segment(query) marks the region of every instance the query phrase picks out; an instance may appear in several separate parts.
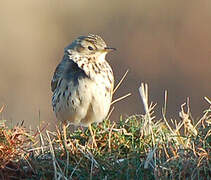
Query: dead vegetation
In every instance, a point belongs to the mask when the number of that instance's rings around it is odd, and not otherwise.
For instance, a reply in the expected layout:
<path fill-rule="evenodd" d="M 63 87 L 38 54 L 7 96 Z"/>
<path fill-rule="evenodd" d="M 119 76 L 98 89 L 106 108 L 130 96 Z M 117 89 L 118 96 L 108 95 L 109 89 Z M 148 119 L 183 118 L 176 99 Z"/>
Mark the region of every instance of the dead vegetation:
<path fill-rule="evenodd" d="M 139 90 L 142 98 L 145 110 L 145 115 L 135 115 L 125 118 L 120 117 L 120 119 L 117 123 L 106 120 L 101 124 L 92 126 L 95 136 L 97 147 L 93 148 L 89 131 L 79 129 L 73 133 L 67 134 L 67 148 L 64 147 L 63 136 L 58 127 L 56 132 L 49 131 L 45 127 L 29 133 L 22 125 L 16 126 L 10 129 L 6 127 L 4 122 L 1 123 L 0 132 L 0 175 L 1 179 L 211 179 L 211 162 L 210 158 L 211 136 L 211 104 L 208 98 L 205 99 L 210 106 L 202 114 L 201 118 L 196 123 L 190 114 L 189 100 L 185 103 L 181 105 L 181 111 L 177 120 L 167 119 L 165 115 L 167 104 L 167 91 L 165 94 L 165 103 L 162 111 L 163 119 L 157 119 L 154 113 L 156 105 L 148 102 L 148 85 L 142 84 Z"/>

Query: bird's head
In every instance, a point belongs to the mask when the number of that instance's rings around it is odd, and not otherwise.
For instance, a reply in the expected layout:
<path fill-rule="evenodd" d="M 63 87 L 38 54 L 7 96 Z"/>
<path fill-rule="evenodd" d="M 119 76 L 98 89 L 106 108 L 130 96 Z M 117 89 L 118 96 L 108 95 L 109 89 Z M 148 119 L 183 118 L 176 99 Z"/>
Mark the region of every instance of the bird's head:
<path fill-rule="evenodd" d="M 71 44 L 65 48 L 65 51 L 69 52 L 70 54 L 73 53 L 80 53 L 81 55 L 90 56 L 94 56 L 105 57 L 105 55 L 109 52 L 113 50 L 117 50 L 115 48 L 107 47 L 106 43 L 105 42 L 100 36 L 91 34 L 87 36 L 81 36 L 79 37 Z"/>

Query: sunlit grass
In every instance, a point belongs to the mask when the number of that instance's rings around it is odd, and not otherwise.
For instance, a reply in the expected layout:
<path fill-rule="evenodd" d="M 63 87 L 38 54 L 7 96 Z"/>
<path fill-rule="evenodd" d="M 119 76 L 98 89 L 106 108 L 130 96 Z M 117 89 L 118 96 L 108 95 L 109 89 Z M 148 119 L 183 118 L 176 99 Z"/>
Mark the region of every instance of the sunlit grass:
<path fill-rule="evenodd" d="M 149 102 L 147 85 L 142 84 L 139 90 L 144 106 L 145 114 L 141 115 L 135 115 L 128 117 L 120 117 L 117 123 L 106 120 L 98 125 L 94 124 L 92 126 L 95 136 L 97 147 L 93 148 L 89 130 L 83 130 L 79 129 L 67 135 L 67 148 L 64 148 L 62 133 L 59 128 L 54 133 L 45 128 L 29 133 L 21 126 L 17 126 L 9 130 L 2 122 L 0 129 L 0 161 L 1 165 L 0 174 L 0 178 L 10 178 L 15 177 L 18 179 L 211 179 L 211 162 L 210 158 L 211 140 L 211 110 L 209 106 L 202 114 L 201 117 L 195 124 L 190 113 L 189 100 L 185 103 L 181 105 L 181 110 L 177 120 L 167 119 L 165 115 L 167 104 L 167 91 L 165 94 L 165 103 L 163 107 L 163 119 L 157 119 L 154 113 L 156 105 Z M 206 102 L 210 102 L 209 98 L 206 98 Z"/>

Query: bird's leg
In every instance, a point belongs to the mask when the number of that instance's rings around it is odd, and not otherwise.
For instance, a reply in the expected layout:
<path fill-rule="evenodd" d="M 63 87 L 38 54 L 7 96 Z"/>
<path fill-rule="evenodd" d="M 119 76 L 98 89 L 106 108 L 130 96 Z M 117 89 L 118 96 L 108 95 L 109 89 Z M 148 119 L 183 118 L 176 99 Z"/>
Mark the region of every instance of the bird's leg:
<path fill-rule="evenodd" d="M 92 143 L 93 146 L 93 143 L 96 148 L 97 146 L 95 139 L 95 136 L 92 130 L 91 124 L 90 123 L 88 127 L 92 137 L 93 142 Z"/>
<path fill-rule="evenodd" d="M 67 127 L 66 123 L 62 123 L 63 135 L 63 139 L 65 152 L 67 149 L 67 136 L 66 131 Z"/>
<path fill-rule="evenodd" d="M 66 141 L 67 140 L 66 133 L 66 125 L 67 124 L 63 123 L 62 128 L 63 128 L 63 132 L 64 140 Z"/>

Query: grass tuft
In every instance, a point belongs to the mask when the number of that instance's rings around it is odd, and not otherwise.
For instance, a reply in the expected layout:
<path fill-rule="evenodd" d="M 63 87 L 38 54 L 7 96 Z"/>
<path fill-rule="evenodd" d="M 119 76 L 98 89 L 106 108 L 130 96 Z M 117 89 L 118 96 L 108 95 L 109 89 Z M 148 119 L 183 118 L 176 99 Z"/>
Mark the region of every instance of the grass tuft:
<path fill-rule="evenodd" d="M 210 127 L 211 121 L 211 109 L 210 107 L 202 113 L 201 117 L 196 123 L 190 113 L 189 98 L 186 103 L 181 105 L 181 110 L 177 121 L 169 119 L 165 116 L 167 104 L 167 92 L 165 92 L 165 103 L 162 111 L 163 115 L 163 119 L 157 119 L 154 110 L 157 106 L 153 103 L 149 103 L 148 96 L 148 86 L 143 83 L 139 89 L 142 100 L 144 104 L 145 114 L 141 115 L 134 115 L 124 118 L 122 116 L 118 122 L 111 122 L 108 119 L 98 125 L 94 124 L 92 126 L 95 136 L 97 147 L 93 148 L 91 135 L 88 129 L 84 130 L 80 128 L 73 132 L 68 131 L 67 138 L 67 147 L 64 147 L 62 133 L 58 128 L 54 133 L 43 128 L 35 133 L 30 133 L 22 126 L 16 126 L 9 130 L 2 121 L 0 131 L 0 173 L 1 179 L 11 179 L 15 177 L 17 179 L 129 179 L 211 179 L 211 162 L 210 158 L 211 140 L 211 131 Z M 210 102 L 209 98 L 206 98 L 206 102 Z"/>

